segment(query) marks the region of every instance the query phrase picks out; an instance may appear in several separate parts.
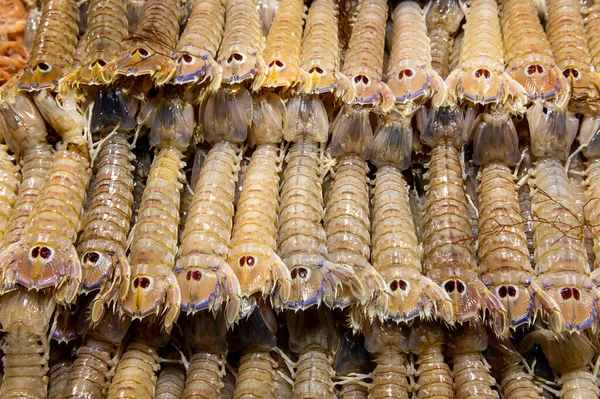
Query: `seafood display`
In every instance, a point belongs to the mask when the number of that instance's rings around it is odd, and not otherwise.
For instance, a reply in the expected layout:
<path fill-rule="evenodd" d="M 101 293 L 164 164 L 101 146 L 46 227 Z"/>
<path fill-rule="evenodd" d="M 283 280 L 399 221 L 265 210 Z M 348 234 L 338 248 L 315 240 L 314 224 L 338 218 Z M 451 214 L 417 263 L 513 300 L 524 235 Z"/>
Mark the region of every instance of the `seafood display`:
<path fill-rule="evenodd" d="M 144 399 L 529 398 L 599 398 L 600 237 L 600 3 L 596 0 L 342 0 L 0 0 L 0 237 L 0 398 Z"/>

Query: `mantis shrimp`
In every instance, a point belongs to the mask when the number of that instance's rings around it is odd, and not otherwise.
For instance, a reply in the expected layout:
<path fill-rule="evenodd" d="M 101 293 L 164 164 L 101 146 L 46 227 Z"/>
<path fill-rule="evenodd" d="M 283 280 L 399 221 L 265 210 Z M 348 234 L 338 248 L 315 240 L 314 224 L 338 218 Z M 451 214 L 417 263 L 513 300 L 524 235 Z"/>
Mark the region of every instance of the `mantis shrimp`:
<path fill-rule="evenodd" d="M 186 26 L 177 44 L 177 50 L 176 71 L 173 78 L 173 84 L 201 84 L 210 78 L 210 90 L 214 91 L 220 86 L 222 71 L 221 67 L 216 63 L 215 58 L 222 38 L 225 21 L 225 0 L 213 0 L 209 1 L 195 0 L 193 4 L 191 13 Z"/>
<path fill-rule="evenodd" d="M 251 145 L 257 144 L 251 159 L 237 206 L 227 263 L 232 267 L 241 287 L 243 315 L 250 312 L 255 306 L 257 296 L 272 297 L 272 303 L 277 306 L 289 299 L 291 278 L 289 270 L 276 252 L 277 219 L 279 208 L 279 173 L 283 159 L 282 152 L 277 144 L 281 141 L 283 134 L 283 124 L 286 110 L 281 99 L 275 93 L 266 93 L 257 100 L 256 108 L 253 114 L 253 129 L 249 139 Z"/>
<path fill-rule="evenodd" d="M 180 21 L 183 17 L 183 8 L 180 0 L 148 0 L 144 6 L 142 17 L 135 31 L 125 52 L 119 57 L 107 64 L 102 72 L 104 82 L 114 82 L 118 76 L 131 77 L 139 77 L 148 76 L 158 87 L 170 81 L 176 71 L 176 66 L 170 56 L 176 46 L 180 31 Z"/>
<path fill-rule="evenodd" d="M 131 249 L 129 255 L 129 262 L 131 269 L 131 282 L 127 296 L 118 300 L 122 312 L 135 319 L 142 319 L 148 316 L 164 316 L 164 327 L 169 332 L 178 315 L 181 298 L 180 288 L 173 270 L 175 264 L 179 218 L 180 192 L 183 186 L 183 152 L 190 142 L 194 125 L 192 106 L 184 101 L 177 95 L 159 99 L 150 134 L 150 144 L 159 149 L 150 171 L 139 209 L 137 222 L 131 233 Z M 102 307 L 97 305 L 98 297 L 94 305 L 98 310 L 98 317 L 102 316 Z"/>
<path fill-rule="evenodd" d="M 390 62 L 387 74 L 387 83 L 394 94 L 396 105 L 404 115 L 411 115 L 425 102 L 432 96 L 432 105 L 438 107 L 445 101 L 446 93 L 446 87 L 442 78 L 432 67 L 432 60 L 430 44 L 430 40 L 427 34 L 426 18 L 425 13 L 420 7 L 418 3 L 413 1 L 399 3 L 393 13 L 393 41 Z"/>
<path fill-rule="evenodd" d="M 346 90 L 342 98 L 349 105 L 355 104 L 380 106 L 383 111 L 387 112 L 394 104 L 394 95 L 390 88 L 382 81 L 386 23 L 388 12 L 387 2 L 380 0 L 363 0 L 358 5 L 355 22 L 345 55 L 342 71 L 351 81 L 351 87 Z"/>
<path fill-rule="evenodd" d="M 577 331 L 596 327 L 600 292 L 592 282 L 585 244 L 585 238 L 582 222 L 577 215 L 577 204 L 571 188 L 567 173 L 561 163 L 565 158 L 577 132 L 578 120 L 565 111 L 544 113 L 542 104 L 538 102 L 528 112 L 533 155 L 537 157 L 532 174 L 533 178 L 529 183 L 531 187 L 533 225 L 534 229 L 535 266 L 538 279 L 546 291 L 558 304 L 567 330 Z M 565 125 L 565 130 L 561 129 L 555 133 L 551 125 L 557 121 Z"/>
<path fill-rule="evenodd" d="M 348 78 L 339 71 L 341 65 L 338 29 L 338 6 L 336 1 L 330 0 L 316 0 L 311 3 L 306 23 L 302 45 L 302 58 L 301 69 L 308 74 L 300 89 L 305 93 L 319 94 L 338 91 L 338 95 L 345 90 L 350 90 L 351 84 Z"/>
<path fill-rule="evenodd" d="M 19 77 L 19 87 L 24 90 L 31 91 L 52 88 L 57 84 L 59 79 L 68 73 L 73 63 L 75 55 L 79 33 L 79 9 L 75 0 L 49 0 L 43 2 L 42 13 L 40 23 L 41 29 L 37 29 L 30 55 L 27 64 Z"/>
<path fill-rule="evenodd" d="M 476 104 L 482 104 L 499 103 L 504 105 L 512 112 L 522 112 L 526 101 L 523 87 L 506 73 L 504 68 L 505 64 L 503 54 L 502 35 L 496 0 L 474 0 L 465 12 L 467 21 L 464 31 L 464 39 L 461 49 L 459 66 L 452 71 L 446 80 L 448 92 L 448 102 L 451 106 L 464 99 Z"/>
<path fill-rule="evenodd" d="M 529 99 L 535 101 L 552 101 L 558 109 L 564 109 L 568 102 L 570 94 L 568 82 L 557 65 L 550 44 L 537 15 L 537 11 L 533 2 L 520 2 L 516 0 L 502 0 L 501 5 L 501 21 L 504 43 L 504 47 L 506 51 L 506 66 L 508 74 L 524 88 Z"/>
<path fill-rule="evenodd" d="M 460 24 L 464 17 L 464 13 L 459 5 L 457 0 L 433 0 L 431 5 L 427 10 L 426 18 L 427 30 L 429 34 L 431 51 L 431 67 L 439 74 L 441 78 L 445 79 L 452 67 L 449 63 L 450 57 L 453 47 L 453 38 L 460 28 Z"/>
<path fill-rule="evenodd" d="M 3 358 L 4 372 L 3 382 L 0 388 L 0 396 L 4 398 L 46 398 L 47 396 L 49 344 L 47 333 L 56 304 L 51 295 L 44 293 L 37 293 L 22 288 L 0 296 L 0 321 L 3 332 L 7 333 L 3 339 L 2 350 L 4 354 Z"/>
<path fill-rule="evenodd" d="M 265 44 L 265 40 L 262 31 L 260 17 L 256 4 L 256 0 L 227 0 L 225 27 L 217 61 L 223 70 L 222 81 L 230 85 L 240 83 L 256 77 L 263 77 L 267 71 L 267 66 L 262 56 Z"/>
<path fill-rule="evenodd" d="M 600 76 L 594 71 L 583 20 L 577 0 L 549 0 L 548 15 L 546 25 L 546 33 L 556 64 L 571 87 L 571 96 L 569 106 L 574 112 L 589 113 L 597 112 L 600 95 Z"/>
<path fill-rule="evenodd" d="M 308 76 L 306 72 L 300 68 L 302 39 L 302 33 L 304 6 L 304 0 L 282 0 L 279 5 L 267 37 L 264 58 L 268 68 L 266 75 L 258 77 L 253 83 L 253 88 L 266 87 L 277 87 L 288 88 L 306 82 Z"/>
<path fill-rule="evenodd" d="M 544 290 L 535 277 L 530 262 L 527 241 L 523 228 L 524 221 L 520 213 L 517 190 L 509 166 L 518 163 L 520 156 L 517 133 L 508 112 L 501 107 L 491 107 L 490 111 L 481 115 L 480 123 L 476 126 L 473 160 L 478 165 L 482 165 L 479 177 L 480 185 L 478 189 L 479 205 L 479 271 L 484 284 L 496 293 L 508 313 L 511 328 L 515 329 L 524 324 L 530 324 L 538 310 L 546 310 L 552 330 L 561 332 L 563 322 L 558 304 Z"/>

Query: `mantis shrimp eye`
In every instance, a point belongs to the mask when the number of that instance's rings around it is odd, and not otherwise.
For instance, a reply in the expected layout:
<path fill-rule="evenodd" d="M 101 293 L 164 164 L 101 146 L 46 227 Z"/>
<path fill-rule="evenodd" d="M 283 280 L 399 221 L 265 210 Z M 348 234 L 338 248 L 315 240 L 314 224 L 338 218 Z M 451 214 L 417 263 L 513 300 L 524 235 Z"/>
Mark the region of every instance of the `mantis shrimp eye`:
<path fill-rule="evenodd" d="M 408 287 L 408 283 L 406 281 L 402 280 L 398 280 L 398 284 L 400 289 L 403 291 L 405 291 Z"/>
<path fill-rule="evenodd" d="M 571 289 L 573 296 L 573 298 L 577 301 L 581 300 L 580 299 L 580 292 L 577 288 L 573 288 Z"/>
<path fill-rule="evenodd" d="M 181 57 L 182 59 L 185 63 L 191 63 L 193 59 L 192 58 L 189 54 L 185 54 Z"/>
<path fill-rule="evenodd" d="M 396 291 L 398 288 L 398 282 L 395 280 L 394 280 L 388 285 L 390 285 L 390 289 L 393 291 Z"/>
<path fill-rule="evenodd" d="M 464 293 L 466 287 L 465 286 L 463 282 L 459 281 L 457 281 L 456 284 L 457 290 L 460 294 Z"/>
<path fill-rule="evenodd" d="M 561 291 L 561 297 L 565 300 L 567 300 L 571 298 L 572 296 L 572 292 L 570 288 L 563 288 Z"/>
<path fill-rule="evenodd" d="M 227 63 L 231 63 L 234 59 L 235 60 L 239 62 L 240 62 L 243 60 L 243 56 L 241 54 L 237 53 L 234 53 L 230 55 L 227 60 Z"/>
<path fill-rule="evenodd" d="M 188 271 L 186 275 L 186 279 L 189 281 L 191 279 L 195 280 L 196 281 L 200 281 L 202 277 L 202 275 L 201 271 L 197 270 L 193 270 L 195 271 Z"/>
<path fill-rule="evenodd" d="M 247 256 L 246 259 L 246 264 L 251 267 L 255 265 L 255 258 L 252 256 Z"/>
<path fill-rule="evenodd" d="M 85 254 L 84 259 L 83 257 L 84 262 L 89 262 L 93 264 L 94 264 L 98 261 L 100 256 L 99 255 L 97 252 L 90 252 Z"/>

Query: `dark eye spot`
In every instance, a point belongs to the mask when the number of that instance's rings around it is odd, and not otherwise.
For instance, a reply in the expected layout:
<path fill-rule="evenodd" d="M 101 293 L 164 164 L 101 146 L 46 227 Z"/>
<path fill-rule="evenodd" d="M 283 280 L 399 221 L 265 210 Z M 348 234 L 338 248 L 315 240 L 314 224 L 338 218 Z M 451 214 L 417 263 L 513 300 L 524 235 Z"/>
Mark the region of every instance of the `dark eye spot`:
<path fill-rule="evenodd" d="M 539 65 L 537 65 L 537 72 L 540 74 L 542 74 L 544 71 L 543 67 Z"/>
<path fill-rule="evenodd" d="M 396 291 L 398 288 L 398 282 L 396 280 L 392 280 L 394 281 L 391 281 L 389 285 L 391 290 L 394 291 Z"/>
<path fill-rule="evenodd" d="M 450 293 L 454 292 L 455 288 L 455 282 L 452 280 L 448 281 L 444 284 L 444 286 L 445 290 L 449 293 Z"/>
<path fill-rule="evenodd" d="M 498 290 L 498 296 L 499 294 L 500 298 L 504 298 L 506 297 L 508 292 L 507 291 L 507 287 L 505 286 L 501 286 Z"/>
<path fill-rule="evenodd" d="M 140 280 L 139 284 L 142 289 L 146 289 L 150 284 L 150 279 L 146 277 L 142 277 Z"/>
<path fill-rule="evenodd" d="M 459 281 L 458 280 L 456 284 L 457 290 L 461 295 L 464 292 L 466 287 L 465 286 L 463 282 Z"/>
<path fill-rule="evenodd" d="M 572 290 L 573 298 L 577 301 L 581 300 L 580 299 L 580 291 L 578 289 L 574 288 L 572 288 Z"/>
<path fill-rule="evenodd" d="M 481 78 L 479 77 L 483 76 L 487 79 L 490 78 L 491 74 L 490 73 L 487 69 L 481 68 L 475 71 L 475 77 L 477 78 Z"/>
<path fill-rule="evenodd" d="M 50 65 L 44 62 L 42 62 L 38 64 L 38 67 L 41 71 L 46 72 L 50 70 L 51 69 Z"/>
<path fill-rule="evenodd" d="M 406 281 L 402 280 L 398 280 L 399 288 L 404 291 L 407 289 L 408 285 L 408 283 Z"/>
<path fill-rule="evenodd" d="M 246 264 L 251 267 L 255 265 L 255 258 L 252 256 L 247 256 L 246 259 Z"/>
<path fill-rule="evenodd" d="M 241 257 L 240 257 L 238 262 L 240 267 L 244 267 L 244 266 L 246 262 L 246 258 L 247 257 L 243 256 Z"/>
<path fill-rule="evenodd" d="M 139 50 L 138 48 L 139 55 L 143 57 L 147 57 L 149 54 L 149 52 L 144 48 L 140 48 Z"/>
<path fill-rule="evenodd" d="M 184 54 L 182 57 L 183 61 L 186 63 L 191 63 L 193 59 L 189 54 Z"/>
<path fill-rule="evenodd" d="M 276 66 L 280 68 L 284 66 L 284 65 L 280 60 L 276 60 L 275 62 Z"/>
<path fill-rule="evenodd" d="M 135 278 L 133 282 L 133 284 L 134 288 L 138 288 L 140 284 L 140 280 L 139 278 Z"/>
<path fill-rule="evenodd" d="M 404 75 L 405 76 L 409 78 L 413 75 L 413 74 L 412 70 L 408 69 L 407 69 L 400 71 L 399 75 L 399 79 L 403 79 Z"/>
<path fill-rule="evenodd" d="M 232 55 L 235 60 L 239 62 L 241 62 L 244 58 L 241 54 L 237 53 L 233 53 Z"/>
<path fill-rule="evenodd" d="M 571 298 L 572 297 L 572 293 L 570 288 L 563 288 L 561 291 L 561 298 L 562 296 L 563 300 L 567 300 Z"/>
<path fill-rule="evenodd" d="M 50 258 L 52 254 L 52 250 L 49 248 L 45 247 L 41 247 L 40 250 L 40 257 L 43 259 L 48 259 Z"/>
<path fill-rule="evenodd" d="M 85 261 L 83 262 L 89 262 L 93 264 L 94 264 L 98 261 L 100 256 L 99 255 L 97 252 L 88 252 L 90 253 L 86 253 L 83 260 Z"/>
<path fill-rule="evenodd" d="M 312 74 L 313 73 L 316 71 L 318 74 L 322 74 L 324 73 L 323 69 L 322 69 L 319 67 L 314 67 L 310 69 L 309 72 L 310 73 Z"/>
<path fill-rule="evenodd" d="M 536 73 L 537 67 L 536 69 L 536 65 L 530 65 L 527 69 L 527 73 L 528 75 L 532 75 L 532 74 Z"/>
<path fill-rule="evenodd" d="M 363 84 L 367 85 L 369 83 L 369 79 L 365 76 L 363 76 L 362 79 Z"/>
<path fill-rule="evenodd" d="M 40 252 L 40 248 L 38 245 L 31 250 L 31 257 L 33 258 L 37 258 L 39 256 Z"/>
<path fill-rule="evenodd" d="M 292 279 L 296 279 L 297 275 L 298 275 L 298 271 L 297 269 L 293 269 L 291 272 L 291 277 Z"/>
<path fill-rule="evenodd" d="M 306 268 L 300 267 L 298 270 L 298 274 L 300 278 L 305 279 L 308 274 L 308 272 Z"/>
<path fill-rule="evenodd" d="M 508 286 L 508 295 L 511 297 L 515 297 L 516 295 L 516 288 L 513 286 Z"/>
<path fill-rule="evenodd" d="M 192 272 L 192 278 L 196 281 L 200 281 L 201 277 L 202 279 L 202 273 L 198 270 L 196 270 Z"/>
<path fill-rule="evenodd" d="M 189 270 L 186 274 L 186 278 L 188 281 L 192 278 L 191 277 L 192 272 L 190 271 Z"/>
<path fill-rule="evenodd" d="M 97 60 L 96 64 L 97 62 L 97 66 L 98 64 L 101 68 L 102 67 L 106 66 L 106 61 L 102 60 Z"/>
<path fill-rule="evenodd" d="M 563 71 L 563 75 L 566 77 L 573 76 L 574 78 L 578 78 L 579 74 L 579 73 L 576 69 L 572 68 L 568 68 Z"/>

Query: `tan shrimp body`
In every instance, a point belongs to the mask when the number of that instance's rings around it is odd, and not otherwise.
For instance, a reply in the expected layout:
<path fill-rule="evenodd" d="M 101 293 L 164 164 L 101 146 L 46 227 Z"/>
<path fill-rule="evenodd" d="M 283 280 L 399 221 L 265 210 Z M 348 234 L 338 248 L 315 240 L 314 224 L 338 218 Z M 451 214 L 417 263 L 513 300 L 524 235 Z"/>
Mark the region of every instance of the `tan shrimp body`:
<path fill-rule="evenodd" d="M 548 8 L 548 15 L 546 25 L 546 33 L 557 65 L 571 86 L 571 94 L 570 107 L 577 112 L 593 112 L 598 110 L 598 101 L 600 97 L 600 82 L 599 75 L 594 72 L 582 15 L 577 0 L 550 0 Z"/>
<path fill-rule="evenodd" d="M 240 145 L 246 138 L 250 120 L 246 118 L 252 109 L 250 95 L 242 89 L 234 94 L 223 89 L 207 98 L 204 110 L 204 117 L 205 140 L 213 145 L 204 160 L 194 192 L 185 226 L 183 231 L 175 270 L 182 293 L 181 309 L 188 314 L 205 309 L 217 312 L 222 304 L 226 305 L 227 321 L 232 324 L 238 319 L 240 308 L 240 284 L 232 268 L 227 262 L 233 222 L 235 193 L 243 150 Z"/>
<path fill-rule="evenodd" d="M 302 45 L 302 70 L 309 74 L 302 87 L 302 92 L 319 94 L 338 90 L 338 95 L 351 87 L 349 79 L 340 72 L 341 65 L 338 29 L 338 5 L 336 1 L 330 0 L 317 0 L 312 2 L 308 14 Z"/>
<path fill-rule="evenodd" d="M 0 263 L 3 269 L 3 292 L 13 289 L 17 283 L 32 289 L 56 288 L 55 297 L 59 302 L 69 303 L 74 300 L 82 274 L 81 266 L 74 245 L 80 226 L 80 220 L 85 202 L 85 197 L 91 173 L 89 166 L 89 154 L 79 152 L 87 146 L 70 149 L 70 144 L 63 143 L 60 147 L 55 156 L 51 167 L 37 198 L 19 241 L 13 243 L 6 247 L 0 255 Z"/>
<path fill-rule="evenodd" d="M 390 61 L 387 73 L 387 84 L 394 93 L 396 105 L 402 112 L 411 115 L 417 107 L 433 97 L 432 102 L 433 106 L 439 106 L 445 101 L 446 93 L 446 88 L 443 80 L 437 72 L 432 68 L 430 40 L 427 34 L 427 29 L 425 13 L 416 1 L 400 2 L 393 13 L 393 41 Z"/>
<path fill-rule="evenodd" d="M 598 179 L 600 178 L 600 158 L 595 156 L 588 159 L 586 170 L 586 181 L 587 187 L 586 194 L 587 202 L 585 206 L 585 217 L 586 221 L 589 225 L 590 231 L 593 238 L 593 251 L 595 259 L 595 269 L 598 269 L 598 265 L 600 264 L 600 241 L 598 241 L 600 224 L 600 188 Z"/>
<path fill-rule="evenodd" d="M 129 288 L 129 265 L 125 253 L 131 218 L 133 201 L 133 167 L 132 163 L 135 158 L 131 151 L 131 146 L 127 140 L 127 134 L 119 132 L 104 143 L 98 155 L 93 191 L 83 222 L 83 227 L 79 236 L 77 250 L 81 258 L 82 270 L 81 292 L 86 293 L 100 289 L 101 302 L 112 300 L 117 291 L 120 297 L 124 298 Z"/>
<path fill-rule="evenodd" d="M 440 326 L 437 324 L 429 324 L 424 323 L 412 329 L 409 341 L 409 347 L 410 351 L 418 356 L 415 373 L 416 380 L 416 384 L 413 388 L 415 395 L 417 399 L 427 399 L 432 398 L 443 399 L 445 398 L 450 399 L 454 398 L 453 381 L 453 377 L 450 367 L 445 361 L 443 352 L 445 343 L 445 338 Z"/>
<path fill-rule="evenodd" d="M 226 84 L 234 84 L 258 77 L 263 80 L 268 68 L 263 58 L 263 52 L 265 45 L 265 39 L 262 32 L 260 17 L 256 4 L 256 0 L 228 0 L 226 9 L 225 29 L 217 60 L 223 71 L 222 81 Z"/>
<path fill-rule="evenodd" d="M 246 301 L 254 294 L 264 297 L 273 295 L 273 304 L 277 305 L 288 300 L 290 293 L 290 272 L 277 253 L 277 229 L 278 225 L 280 173 L 283 159 L 278 143 L 282 140 L 285 109 L 280 98 L 273 93 L 269 93 L 258 99 L 258 106 L 254 116 L 254 127 L 249 142 L 257 144 L 249 165 L 237 206 L 228 258 L 228 263 L 233 269 L 241 287 L 241 295 Z"/>
<path fill-rule="evenodd" d="M 375 367 L 370 376 L 372 382 L 369 387 L 369 398 L 376 399 L 390 397 L 402 399 L 408 399 L 410 389 L 408 375 L 408 360 L 406 354 L 406 332 L 394 323 L 383 324 L 376 322 L 365 330 L 365 346 L 374 358 Z"/>
<path fill-rule="evenodd" d="M 173 80 L 174 84 L 201 83 L 210 78 L 210 89 L 215 90 L 220 86 L 222 71 L 220 66 L 216 63 L 217 51 L 222 39 L 225 21 L 226 0 L 213 0 L 209 1 L 195 0 L 186 27 L 177 44 L 177 51 L 178 57 L 176 63 L 177 68 Z"/>
<path fill-rule="evenodd" d="M 131 269 L 131 282 L 128 294 L 124 299 L 119 299 L 122 311 L 134 319 L 142 319 L 148 316 L 164 317 L 164 327 L 168 332 L 178 315 L 181 298 L 180 288 L 173 270 L 177 249 L 179 218 L 180 192 L 183 187 L 184 175 L 183 152 L 190 142 L 193 126 L 193 108 L 178 97 L 169 97 L 160 100 L 150 136 L 150 144 L 159 148 L 151 168 L 141 202 L 136 224 L 131 233 L 131 244 L 129 256 L 129 262 Z"/>
<path fill-rule="evenodd" d="M 259 350 L 249 350 L 241 356 L 238 368 L 238 376 L 236 382 L 236 386 L 233 397 L 235 399 L 243 399 L 257 397 L 268 399 L 276 399 L 275 393 L 277 388 L 277 377 L 274 370 L 277 364 L 271 355 L 269 349 L 263 349 Z"/>
<path fill-rule="evenodd" d="M 521 348 L 528 350 L 536 343 L 540 345 L 556 377 L 555 381 L 560 387 L 560 391 L 556 393 L 557 397 L 568 399 L 591 399 L 599 397 L 600 393 L 596 378 L 589 366 L 597 354 L 594 346 L 585 334 L 567 334 L 557 335 L 547 330 L 540 329 L 532 332 L 521 340 Z"/>
<path fill-rule="evenodd" d="M 372 192 L 371 229 L 372 264 L 385 280 L 389 289 L 389 294 L 384 298 L 385 306 L 381 317 L 398 322 L 407 322 L 419 316 L 424 318 L 435 317 L 443 317 L 448 323 L 452 323 L 454 315 L 450 298 L 435 282 L 422 275 L 421 262 L 421 252 L 417 239 L 409 203 L 408 186 L 401 173 L 409 164 L 412 141 L 412 130 L 409 119 L 388 120 L 381 124 L 376 134 L 372 162 L 378 167 Z"/>
<path fill-rule="evenodd" d="M 125 49 L 125 40 L 128 36 L 127 4 L 126 0 L 90 1 L 87 13 L 87 25 L 85 49 L 85 55 L 79 68 L 61 80 L 61 85 L 95 85 L 108 83 L 102 73 L 106 65 L 114 59 L 120 56 Z"/>
<path fill-rule="evenodd" d="M 114 376 L 106 397 L 108 399 L 132 398 L 141 399 L 154 399 L 157 379 L 156 373 L 160 370 L 159 358 L 155 347 L 146 343 L 140 339 L 135 339 L 127 345 L 127 347 L 116 368 Z"/>
<path fill-rule="evenodd" d="M 445 79 L 450 71 L 454 68 L 449 62 L 454 42 L 453 38 L 460 28 L 460 23 L 464 17 L 464 13 L 459 5 L 457 0 L 435 0 L 428 9 L 426 16 L 427 30 L 429 34 L 431 53 L 431 67 L 439 74 L 441 78 Z"/>
<path fill-rule="evenodd" d="M 485 285 L 499 297 L 508 313 L 511 329 L 533 321 L 537 312 L 543 310 L 553 330 L 560 332 L 563 324 L 558 304 L 545 292 L 534 276 L 530 262 L 526 236 L 523 229 L 524 221 L 520 212 L 516 187 L 509 165 L 515 164 L 520 158 L 517 133 L 507 111 L 502 108 L 497 108 L 483 114 L 476 130 L 474 141 L 474 162 L 481 167 L 478 178 L 480 182 L 478 190 L 479 214 L 479 272 Z"/>
<path fill-rule="evenodd" d="M 345 55 L 342 71 L 351 81 L 351 88 L 344 94 L 343 99 L 347 104 L 380 105 L 384 112 L 388 111 L 393 105 L 394 96 L 391 90 L 382 80 L 384 55 L 386 22 L 388 15 L 388 9 L 387 2 L 380 0 L 363 0 L 359 4 L 350 39 Z"/>
<path fill-rule="evenodd" d="M 322 186 L 324 171 L 326 161 L 319 146 L 327 140 L 329 125 L 325 108 L 320 99 L 314 95 L 295 97 L 288 102 L 288 118 L 285 129 L 285 139 L 293 142 L 286 157 L 286 168 L 284 173 L 279 217 L 278 240 L 278 252 L 290 271 L 292 282 L 291 296 L 284 306 L 294 310 L 302 310 L 316 304 L 318 306 L 323 302 L 331 308 L 338 302 L 338 292 L 343 286 L 350 287 L 354 295 L 360 297 L 365 294 L 362 280 L 352 276 L 352 269 L 342 264 L 332 263 L 328 258 L 327 238 L 322 222 L 324 212 Z"/>
<path fill-rule="evenodd" d="M 155 389 L 155 394 L 154 399 L 180 399 L 184 397 L 183 395 L 185 382 L 185 369 L 180 366 L 169 365 L 162 369 L 158 377 Z"/>
<path fill-rule="evenodd" d="M 0 320 L 3 332 L 6 332 L 2 344 L 4 371 L 3 382 L 0 388 L 0 396 L 4 398 L 46 398 L 48 381 L 48 361 L 50 348 L 47 333 L 55 307 L 55 302 L 50 295 L 20 289 L 3 295 L 0 299 Z"/>
<path fill-rule="evenodd" d="M 58 80 L 69 72 L 74 60 L 79 32 L 78 24 L 80 15 L 76 0 L 50 0 L 43 3 L 40 25 L 41 28 L 37 30 L 30 56 L 27 65 L 19 77 L 19 88 L 29 91 L 51 88 L 57 84 Z"/>
<path fill-rule="evenodd" d="M 516 0 L 502 0 L 501 5 L 501 21 L 506 59 L 506 68 L 509 75 L 523 86 L 530 100 L 552 100 L 559 108 L 564 109 L 569 99 L 570 90 L 568 81 L 562 74 L 561 70 L 557 67 L 550 44 L 538 17 L 537 11 L 533 2 L 520 2 Z"/>
<path fill-rule="evenodd" d="M 480 317 L 479 313 L 486 308 L 491 311 L 497 332 L 504 332 L 506 311 L 496 296 L 490 292 L 478 278 L 474 251 L 471 241 L 471 223 L 469 219 L 468 207 L 462 180 L 462 166 L 458 150 L 449 140 L 443 140 L 432 149 L 430 161 L 426 165 L 429 169 L 425 177 L 429 179 L 429 183 L 426 187 L 424 231 L 424 248 L 423 269 L 431 279 L 441 285 L 452 298 L 455 318 L 460 323 L 470 320 L 476 320 Z"/>
<path fill-rule="evenodd" d="M 225 360 L 222 356 L 208 352 L 198 352 L 193 355 L 191 359 L 185 382 L 185 389 L 183 393 L 180 397 L 187 399 L 200 397 L 219 398 L 219 392 L 222 388 L 224 375 L 224 364 Z"/>
<path fill-rule="evenodd" d="M 505 64 L 503 54 L 502 35 L 498 13 L 498 6 L 496 0 L 474 0 L 466 13 L 466 23 L 464 27 L 464 39 L 461 49 L 459 66 L 451 72 L 446 81 L 448 92 L 448 101 L 450 105 L 465 101 L 477 104 L 499 103 L 505 105 L 513 112 L 522 112 L 526 101 L 524 88 L 506 73 L 504 68 Z"/>
<path fill-rule="evenodd" d="M 182 3 L 178 0 L 148 0 L 144 6 L 142 17 L 133 35 L 130 39 L 130 44 L 120 57 L 110 62 L 102 72 L 104 82 L 112 82 L 119 76 L 132 77 L 149 76 L 158 87 L 170 81 L 176 71 L 175 64 L 170 57 L 172 52 L 176 47 L 180 31 L 180 20 L 183 14 Z"/>
<path fill-rule="evenodd" d="M 14 157 L 8 153 L 10 147 L 4 144 L 0 144 L 0 239 L 4 237 L 4 234 L 7 229 L 11 215 L 17 200 L 19 187 L 21 180 L 21 175 L 19 172 L 19 168 L 15 163 Z"/>
<path fill-rule="evenodd" d="M 600 3 L 597 1 L 593 1 L 593 5 L 584 13 L 584 21 L 592 64 L 596 73 L 600 73 L 600 24 L 599 20 L 600 14 Z"/>
<path fill-rule="evenodd" d="M 56 363 L 51 367 L 49 371 L 48 394 L 48 399 L 59 399 L 64 397 L 67 382 L 70 370 L 73 362 L 69 359 L 70 360 L 64 360 Z"/>
<path fill-rule="evenodd" d="M 454 386 L 455 398 L 461 399 L 473 397 L 495 399 L 499 398 L 498 392 L 492 389 L 496 383 L 495 379 L 490 375 L 490 366 L 485 359 L 482 352 L 487 346 L 487 333 L 481 324 L 465 326 L 457 331 L 456 336 L 455 345 L 451 359 L 452 363 L 452 371 L 454 382 Z"/>
<path fill-rule="evenodd" d="M 253 88 L 264 87 L 277 87 L 288 88 L 306 82 L 308 78 L 306 72 L 301 69 L 302 27 L 303 29 L 304 5 L 304 0 L 282 0 L 279 5 L 267 37 L 264 53 L 264 59 L 268 68 L 266 76 L 257 78 L 253 84 Z"/>
<path fill-rule="evenodd" d="M 534 172 L 535 179 L 530 184 L 532 188 L 532 213 L 534 217 L 535 266 L 539 281 L 559 305 L 567 329 L 572 331 L 583 330 L 595 326 L 598 309 L 598 301 L 600 293 L 592 282 L 584 241 L 584 235 L 581 229 L 581 222 L 577 217 L 577 210 L 575 200 L 571 191 L 568 178 L 558 159 L 548 158 L 536 162 Z"/>
<path fill-rule="evenodd" d="M 588 197 L 586 193 L 588 189 L 589 184 L 593 182 L 593 178 L 587 181 L 586 176 L 586 166 L 584 162 L 583 156 L 580 152 L 576 157 L 572 158 L 569 168 L 568 173 L 571 189 L 576 201 L 577 209 L 577 217 L 584 222 L 584 226 L 585 244 L 588 261 L 591 270 L 595 269 L 595 257 L 593 249 L 594 243 L 594 237 L 592 231 L 590 220 L 590 204 L 594 197 L 590 197 L 590 200 L 588 204 Z M 594 161 L 590 159 L 590 165 Z"/>

